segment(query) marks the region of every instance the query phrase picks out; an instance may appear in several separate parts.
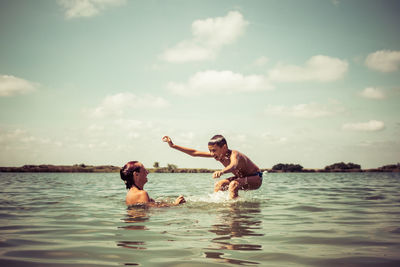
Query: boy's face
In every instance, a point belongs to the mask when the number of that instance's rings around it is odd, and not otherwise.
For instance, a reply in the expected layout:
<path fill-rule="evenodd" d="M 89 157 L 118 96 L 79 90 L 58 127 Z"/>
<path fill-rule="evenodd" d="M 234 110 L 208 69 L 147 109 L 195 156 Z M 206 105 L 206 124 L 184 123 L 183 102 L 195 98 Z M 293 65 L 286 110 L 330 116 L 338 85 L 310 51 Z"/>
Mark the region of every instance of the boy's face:
<path fill-rule="evenodd" d="M 208 147 L 211 154 L 215 159 L 219 161 L 223 159 L 225 156 L 227 151 L 227 147 L 226 144 L 221 147 L 220 147 L 217 145 L 209 145 Z"/>

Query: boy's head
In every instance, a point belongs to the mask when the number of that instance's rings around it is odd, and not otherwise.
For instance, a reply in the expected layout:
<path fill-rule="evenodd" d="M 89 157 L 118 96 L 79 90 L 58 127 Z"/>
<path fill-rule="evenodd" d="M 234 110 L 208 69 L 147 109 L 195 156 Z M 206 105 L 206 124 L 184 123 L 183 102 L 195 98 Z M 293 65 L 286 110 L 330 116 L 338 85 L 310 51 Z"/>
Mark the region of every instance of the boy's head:
<path fill-rule="evenodd" d="M 212 137 L 208 143 L 208 147 L 211 154 L 216 160 L 222 160 L 226 154 L 228 150 L 226 139 L 221 135 L 216 135 Z"/>
<path fill-rule="evenodd" d="M 212 137 L 208 143 L 208 146 L 212 145 L 216 145 L 220 147 L 224 146 L 222 145 L 227 145 L 226 139 L 221 135 L 216 135 Z"/>

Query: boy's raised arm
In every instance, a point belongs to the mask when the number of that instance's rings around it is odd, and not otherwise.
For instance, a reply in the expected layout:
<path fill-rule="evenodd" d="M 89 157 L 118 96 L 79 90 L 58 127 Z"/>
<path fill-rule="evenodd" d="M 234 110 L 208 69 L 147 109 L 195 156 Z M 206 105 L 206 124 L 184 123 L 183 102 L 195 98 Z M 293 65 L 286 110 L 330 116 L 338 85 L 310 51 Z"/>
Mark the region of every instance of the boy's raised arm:
<path fill-rule="evenodd" d="M 231 161 L 229 165 L 224 168 L 220 171 L 215 171 L 213 174 L 213 178 L 218 178 L 222 176 L 224 174 L 229 173 L 233 171 L 237 168 L 238 164 L 239 156 L 237 152 L 233 150 L 230 159 Z"/>
<path fill-rule="evenodd" d="M 191 156 L 198 157 L 212 157 L 212 155 L 208 152 L 197 151 L 197 150 L 180 146 L 174 144 L 169 136 L 165 136 L 161 139 L 165 142 L 167 142 L 170 147 L 185 153 Z"/>

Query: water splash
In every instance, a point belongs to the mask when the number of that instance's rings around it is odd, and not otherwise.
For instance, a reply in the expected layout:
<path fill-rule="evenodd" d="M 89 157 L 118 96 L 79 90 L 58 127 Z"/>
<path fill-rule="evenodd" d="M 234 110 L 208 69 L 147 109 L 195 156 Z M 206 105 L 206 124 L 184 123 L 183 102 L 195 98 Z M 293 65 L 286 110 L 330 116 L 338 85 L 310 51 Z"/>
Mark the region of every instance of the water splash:
<path fill-rule="evenodd" d="M 239 193 L 239 197 L 235 199 L 230 199 L 229 192 L 230 191 L 217 191 L 219 192 L 214 192 L 206 195 L 200 196 L 188 196 L 184 198 L 190 203 L 191 202 L 196 202 L 217 203 L 223 203 L 242 202 L 252 200 L 253 200 L 252 192 L 246 191 L 240 191 Z"/>
<path fill-rule="evenodd" d="M 217 203 L 221 203 L 229 201 L 234 201 L 236 200 L 231 200 L 229 196 L 229 192 L 227 191 L 218 191 L 220 192 L 216 192 L 209 194 L 201 196 L 189 196 L 185 199 L 190 202 L 200 202 Z"/>

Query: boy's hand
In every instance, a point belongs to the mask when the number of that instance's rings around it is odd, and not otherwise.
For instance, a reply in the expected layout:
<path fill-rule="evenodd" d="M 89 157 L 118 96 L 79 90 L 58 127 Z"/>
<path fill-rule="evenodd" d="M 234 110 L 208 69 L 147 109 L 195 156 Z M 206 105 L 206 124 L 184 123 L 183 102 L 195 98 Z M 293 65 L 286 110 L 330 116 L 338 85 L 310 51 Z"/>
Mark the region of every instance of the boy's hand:
<path fill-rule="evenodd" d="M 186 201 L 182 195 L 181 195 L 175 200 L 175 204 L 178 205 L 186 202 Z"/>
<path fill-rule="evenodd" d="M 168 136 L 164 136 L 162 139 L 163 142 L 167 142 L 170 147 L 172 147 L 174 145 L 170 137 Z"/>
<path fill-rule="evenodd" d="M 223 172 L 221 171 L 216 171 L 212 174 L 214 175 L 211 177 L 215 178 L 213 179 L 221 177 L 223 174 Z"/>

